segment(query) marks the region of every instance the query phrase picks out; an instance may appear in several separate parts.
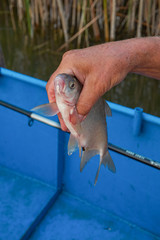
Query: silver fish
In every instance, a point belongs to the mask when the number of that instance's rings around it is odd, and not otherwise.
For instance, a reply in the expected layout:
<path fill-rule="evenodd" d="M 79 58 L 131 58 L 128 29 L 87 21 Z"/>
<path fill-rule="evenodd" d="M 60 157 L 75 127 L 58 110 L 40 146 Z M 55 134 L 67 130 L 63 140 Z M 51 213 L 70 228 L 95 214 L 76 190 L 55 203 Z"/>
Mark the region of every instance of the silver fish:
<path fill-rule="evenodd" d="M 108 105 L 103 98 L 100 98 L 92 108 L 86 117 L 82 122 L 77 121 L 77 124 L 73 125 L 70 120 L 70 116 L 74 114 L 78 121 L 78 115 L 76 108 L 76 104 L 78 100 L 82 87 L 81 83 L 74 77 L 63 73 L 58 75 L 54 80 L 54 86 L 56 101 L 56 103 L 52 103 L 41 105 L 31 110 L 46 116 L 52 116 L 60 112 L 66 125 L 70 132 L 70 138 L 68 144 L 68 154 L 70 155 L 79 148 L 79 153 L 81 160 L 80 167 L 80 171 L 82 171 L 87 162 L 95 155 L 100 155 L 100 160 L 99 167 L 96 174 L 95 181 L 96 185 L 101 165 L 102 164 L 106 167 L 108 164 L 108 169 L 115 173 L 116 169 L 108 150 L 107 131 L 106 119 L 106 115 L 111 116 L 111 111 Z M 81 157 L 81 148 L 83 151 Z"/>

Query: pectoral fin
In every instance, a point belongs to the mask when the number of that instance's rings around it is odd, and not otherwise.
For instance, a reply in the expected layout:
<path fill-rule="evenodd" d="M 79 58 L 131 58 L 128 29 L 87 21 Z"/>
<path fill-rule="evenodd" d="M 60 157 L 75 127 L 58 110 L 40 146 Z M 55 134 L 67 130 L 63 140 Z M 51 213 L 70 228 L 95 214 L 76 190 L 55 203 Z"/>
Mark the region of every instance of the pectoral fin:
<path fill-rule="evenodd" d="M 110 108 L 107 102 L 105 100 L 105 112 L 107 116 L 112 116 L 112 113 Z"/>
<path fill-rule="evenodd" d="M 99 154 L 99 151 L 95 150 L 86 150 L 84 151 L 83 151 L 80 165 L 80 171 L 82 172 L 83 169 L 87 163 L 90 159 L 91 158 L 94 156 Z"/>
<path fill-rule="evenodd" d="M 52 116 L 56 115 L 59 111 L 59 110 L 56 103 L 50 103 L 46 104 L 40 105 L 32 109 L 31 110 L 41 115 L 48 116 Z"/>
<path fill-rule="evenodd" d="M 78 143 L 75 137 L 71 134 L 70 135 L 70 136 L 68 144 L 68 155 L 70 155 L 77 150 L 78 146 Z"/>

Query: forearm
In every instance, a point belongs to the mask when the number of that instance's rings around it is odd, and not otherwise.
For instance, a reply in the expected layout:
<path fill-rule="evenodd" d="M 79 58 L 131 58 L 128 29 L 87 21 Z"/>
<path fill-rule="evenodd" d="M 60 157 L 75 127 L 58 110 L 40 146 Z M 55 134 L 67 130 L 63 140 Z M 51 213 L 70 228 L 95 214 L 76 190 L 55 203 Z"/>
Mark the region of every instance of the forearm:
<path fill-rule="evenodd" d="M 54 88 L 54 79 L 57 75 L 61 73 L 65 73 L 76 76 L 77 79 L 83 84 L 83 88 L 76 106 L 77 110 L 80 115 L 87 115 L 90 110 L 95 103 L 104 93 L 108 91 L 113 87 L 120 83 L 126 77 L 128 73 L 136 73 L 144 75 L 158 79 L 160 79 L 160 37 L 149 37 L 147 38 L 136 38 L 120 41 L 111 42 L 83 49 L 68 51 L 70 52 L 65 53 L 59 66 L 55 72 L 52 75 L 46 87 L 49 99 L 50 102 L 55 101 Z M 59 116 L 62 126 L 63 122 Z"/>
<path fill-rule="evenodd" d="M 132 47 L 131 52 L 131 57 L 133 54 L 133 63 L 132 61 L 133 67 L 130 72 L 131 72 L 155 78 L 160 80 L 160 37 L 149 37 L 147 38 L 133 39 Z"/>

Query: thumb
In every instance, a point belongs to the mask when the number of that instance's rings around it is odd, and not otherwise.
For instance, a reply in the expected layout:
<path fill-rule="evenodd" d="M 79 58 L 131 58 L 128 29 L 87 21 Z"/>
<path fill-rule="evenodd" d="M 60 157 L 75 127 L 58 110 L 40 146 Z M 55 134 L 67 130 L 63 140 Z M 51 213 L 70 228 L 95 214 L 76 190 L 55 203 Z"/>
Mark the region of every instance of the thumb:
<path fill-rule="evenodd" d="M 46 89 L 48 97 L 49 102 L 55 102 L 55 98 L 54 85 L 54 79 L 56 76 L 56 70 L 51 76 L 46 85 Z"/>
<path fill-rule="evenodd" d="M 97 84 L 94 84 L 93 79 L 92 80 L 88 79 L 85 80 L 87 81 L 85 81 L 79 98 L 76 106 L 78 114 L 82 115 L 84 116 L 88 114 L 92 107 L 96 102 L 100 96 L 99 93 Z"/>

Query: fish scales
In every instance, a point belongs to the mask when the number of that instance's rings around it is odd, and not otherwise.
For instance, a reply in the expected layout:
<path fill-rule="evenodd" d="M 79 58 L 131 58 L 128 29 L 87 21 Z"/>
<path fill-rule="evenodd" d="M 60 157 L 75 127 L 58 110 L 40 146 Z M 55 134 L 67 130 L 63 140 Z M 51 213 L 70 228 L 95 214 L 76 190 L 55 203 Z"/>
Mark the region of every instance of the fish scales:
<path fill-rule="evenodd" d="M 56 76 L 54 80 L 54 86 L 56 101 L 56 103 L 52 103 L 41 105 L 32 110 L 40 114 L 49 116 L 54 115 L 60 112 L 65 124 L 70 132 L 70 138 L 68 144 L 68 154 L 70 155 L 79 148 L 79 151 L 81 158 L 80 170 L 81 172 L 87 163 L 93 156 L 98 155 L 100 156 L 100 160 L 98 169 L 96 174 L 95 181 L 96 185 L 101 165 L 102 164 L 106 167 L 108 164 L 108 169 L 115 173 L 116 169 L 108 150 L 107 128 L 106 119 L 106 115 L 111 116 L 111 111 L 108 105 L 103 98 L 99 98 L 99 99 L 94 105 L 84 120 L 82 121 L 79 120 L 79 116 L 76 110 L 76 104 L 82 89 L 82 84 L 73 76 L 64 73 Z M 77 120 L 77 124 L 72 124 L 70 120 L 72 114 Z M 82 155 L 81 154 L 81 149 L 83 150 Z"/>

